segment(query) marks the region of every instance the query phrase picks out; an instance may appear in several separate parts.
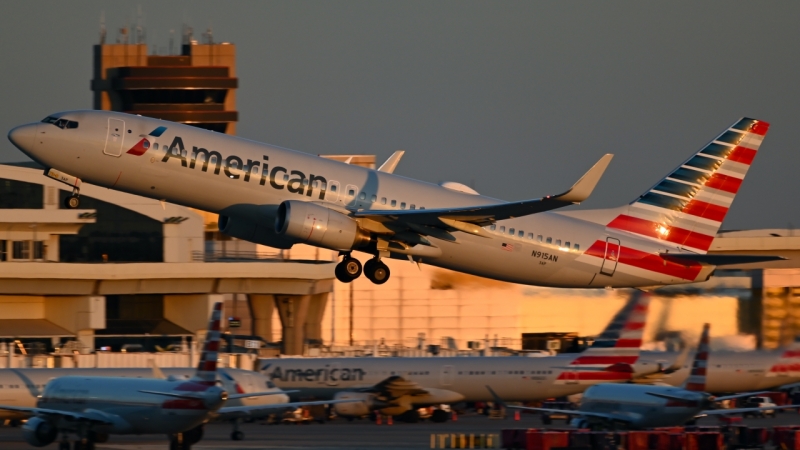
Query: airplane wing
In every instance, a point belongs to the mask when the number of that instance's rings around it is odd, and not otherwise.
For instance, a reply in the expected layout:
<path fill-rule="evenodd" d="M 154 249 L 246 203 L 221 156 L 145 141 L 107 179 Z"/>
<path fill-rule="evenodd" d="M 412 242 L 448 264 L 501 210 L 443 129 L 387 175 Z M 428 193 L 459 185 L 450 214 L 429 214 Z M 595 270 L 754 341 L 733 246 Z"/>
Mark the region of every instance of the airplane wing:
<path fill-rule="evenodd" d="M 31 407 L 21 407 L 4 405 L 0 405 L 0 410 L 5 410 L 25 413 L 33 415 L 57 416 L 79 421 L 88 421 L 98 423 L 112 425 L 114 422 L 110 420 L 98 411 L 93 411 L 91 410 L 83 412 L 64 411 L 45 408 Z"/>
<path fill-rule="evenodd" d="M 757 411 L 765 411 L 783 409 L 795 409 L 800 408 L 800 405 L 785 405 L 781 406 L 768 406 L 753 408 L 741 408 L 723 409 L 709 410 L 703 411 L 695 417 L 697 418 L 711 415 L 727 415 L 738 414 Z"/>
<path fill-rule="evenodd" d="M 552 414 L 562 414 L 572 416 L 596 418 L 611 421 L 631 422 L 631 418 L 623 415 L 575 410 L 531 407 L 508 405 L 497 395 L 491 387 L 486 386 L 494 398 L 494 402 L 504 407 L 504 408 L 551 413 Z"/>
<path fill-rule="evenodd" d="M 280 390 L 275 391 L 270 391 L 250 393 L 234 394 L 228 394 L 228 400 L 254 397 L 263 396 L 285 394 L 300 392 L 297 390 L 290 390 L 286 391 Z"/>
<path fill-rule="evenodd" d="M 714 401 L 717 402 L 734 399 L 761 395 L 771 393 L 771 391 L 759 391 L 755 392 L 750 392 L 737 394 L 733 395 L 717 397 L 714 397 Z"/>
<path fill-rule="evenodd" d="M 216 411 L 215 417 L 224 420 L 246 417 L 256 417 L 263 416 L 288 410 L 292 410 L 306 406 L 325 405 L 341 403 L 349 403 L 363 401 L 360 399 L 344 399 L 340 400 L 326 400 L 298 402 L 278 403 L 262 405 L 223 407 Z"/>
<path fill-rule="evenodd" d="M 421 229 L 428 227 L 452 229 L 478 235 L 482 234 L 480 227 L 502 220 L 534 214 L 580 203 L 589 197 L 614 155 L 606 154 L 579 180 L 568 190 L 561 194 L 530 200 L 495 204 L 453 208 L 445 208 L 418 210 L 367 210 L 354 212 L 354 217 L 370 218 L 382 222 L 399 222 L 407 225 L 415 231 L 422 234 Z"/>
<path fill-rule="evenodd" d="M 353 391 L 362 392 L 367 392 L 381 394 L 389 398 L 397 398 L 406 395 L 422 395 L 430 393 L 416 383 L 405 379 L 402 376 L 394 375 L 372 386 L 353 389 Z"/>
<path fill-rule="evenodd" d="M 381 172 L 389 173 L 393 173 L 399 163 L 405 152 L 402 150 L 398 150 L 393 153 L 377 170 Z"/>

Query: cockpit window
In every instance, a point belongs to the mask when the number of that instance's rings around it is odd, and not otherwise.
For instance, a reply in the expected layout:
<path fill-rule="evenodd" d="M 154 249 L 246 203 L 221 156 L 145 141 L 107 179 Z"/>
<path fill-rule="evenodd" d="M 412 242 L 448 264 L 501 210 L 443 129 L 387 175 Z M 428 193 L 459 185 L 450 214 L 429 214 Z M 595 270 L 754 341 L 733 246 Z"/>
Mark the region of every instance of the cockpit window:
<path fill-rule="evenodd" d="M 42 120 L 43 123 L 49 123 L 63 129 L 73 129 L 78 128 L 78 122 L 65 119 L 61 119 L 49 116 Z"/>

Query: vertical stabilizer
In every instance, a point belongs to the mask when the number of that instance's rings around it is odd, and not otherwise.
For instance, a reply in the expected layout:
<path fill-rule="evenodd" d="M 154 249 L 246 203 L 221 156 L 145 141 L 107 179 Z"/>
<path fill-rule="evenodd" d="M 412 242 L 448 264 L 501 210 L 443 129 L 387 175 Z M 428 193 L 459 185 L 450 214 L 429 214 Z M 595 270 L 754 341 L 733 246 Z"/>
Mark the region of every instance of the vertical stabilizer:
<path fill-rule="evenodd" d="M 220 326 L 222 306 L 221 301 L 214 304 L 211 317 L 210 317 L 207 335 L 203 347 L 195 378 L 200 381 L 210 383 L 216 383 L 216 374 L 218 355 L 220 340 Z"/>
<path fill-rule="evenodd" d="M 702 335 L 692 364 L 692 368 L 689 376 L 682 387 L 687 391 L 704 392 L 706 388 L 706 375 L 709 352 L 709 334 L 710 324 L 704 324 Z"/>
<path fill-rule="evenodd" d="M 609 227 L 668 242 L 694 252 L 706 253 L 720 227 L 769 128 L 769 123 L 748 118 L 742 118 L 693 155 L 654 186 L 625 208 L 606 225 Z"/>
<path fill-rule="evenodd" d="M 637 361 L 640 352 L 650 299 L 649 294 L 639 291 L 634 291 L 627 302 L 588 349 L 581 353 L 579 357 L 574 360 L 570 365 L 606 367 L 616 364 L 623 364 L 632 365 Z"/>

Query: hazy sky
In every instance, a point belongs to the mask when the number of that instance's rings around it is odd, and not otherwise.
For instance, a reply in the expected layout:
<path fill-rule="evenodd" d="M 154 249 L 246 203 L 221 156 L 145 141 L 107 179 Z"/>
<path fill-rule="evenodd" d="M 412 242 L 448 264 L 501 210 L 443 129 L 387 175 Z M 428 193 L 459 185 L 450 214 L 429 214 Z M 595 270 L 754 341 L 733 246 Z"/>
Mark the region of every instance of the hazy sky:
<path fill-rule="evenodd" d="M 0 131 L 41 118 L 54 111 L 91 108 L 91 46 L 98 42 L 99 18 L 104 11 L 111 43 L 118 28 L 134 22 L 140 5 L 150 47 L 167 48 L 170 28 L 179 36 L 183 23 L 192 25 L 197 38 L 210 24 L 216 40 L 237 44 L 239 136 L 312 153 L 373 153 L 381 160 L 399 148 L 408 151 L 396 173 L 433 182 L 451 180 L 473 185 L 481 193 L 512 201 L 562 192 L 607 151 L 617 156 L 585 208 L 616 206 L 632 200 L 742 115 L 765 120 L 773 125 L 723 226 L 729 229 L 799 226 L 800 158 L 794 138 L 800 124 L 800 2 L 486 2 L 422 1 L 383 2 L 141 1 L 4 2 L 0 23 Z M 0 146 L 0 163 L 26 159 L 5 139 Z"/>

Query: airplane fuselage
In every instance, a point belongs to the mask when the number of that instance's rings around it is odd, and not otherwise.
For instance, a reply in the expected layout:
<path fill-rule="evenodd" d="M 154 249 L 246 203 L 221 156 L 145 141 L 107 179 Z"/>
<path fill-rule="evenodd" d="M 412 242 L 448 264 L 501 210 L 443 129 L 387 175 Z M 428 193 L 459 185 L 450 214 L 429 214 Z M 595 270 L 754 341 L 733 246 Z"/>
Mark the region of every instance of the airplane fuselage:
<path fill-rule="evenodd" d="M 24 133 L 15 133 L 15 144 L 36 161 L 90 183 L 220 214 L 223 220 L 247 231 L 246 239 L 269 246 L 286 248 L 298 242 L 276 233 L 274 224 L 279 205 L 288 200 L 312 202 L 346 215 L 361 210 L 412 210 L 461 207 L 502 203 L 496 199 L 447 189 L 441 186 L 184 125 L 143 117 L 103 111 L 73 111 L 54 115 L 80 124 L 73 129 L 46 123 L 28 125 Z M 486 228 L 485 237 L 454 231 L 455 242 L 428 236 L 431 246 L 415 246 L 421 250 L 414 258 L 431 265 L 510 282 L 553 287 L 630 287 L 675 284 L 706 280 L 713 267 L 679 264 L 660 258 L 659 252 L 682 252 L 677 245 L 606 227 L 602 224 L 559 213 L 547 212 L 500 221 Z M 360 225 L 369 230 L 379 226 L 361 220 Z M 404 259 L 409 256 L 392 252 L 391 257 Z"/>
<path fill-rule="evenodd" d="M 593 386 L 585 392 L 581 400 L 580 411 L 613 415 L 620 418 L 624 418 L 628 426 L 634 428 L 642 428 L 680 426 L 691 420 L 708 406 L 705 401 L 707 396 L 702 393 L 687 391 L 683 389 L 672 387 L 610 383 Z M 660 398 L 647 393 L 656 393 L 684 398 L 682 400 Z M 594 420 L 588 417 L 590 423 Z"/>

